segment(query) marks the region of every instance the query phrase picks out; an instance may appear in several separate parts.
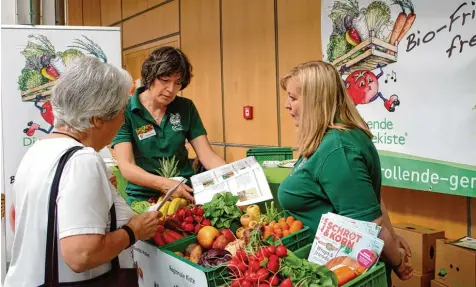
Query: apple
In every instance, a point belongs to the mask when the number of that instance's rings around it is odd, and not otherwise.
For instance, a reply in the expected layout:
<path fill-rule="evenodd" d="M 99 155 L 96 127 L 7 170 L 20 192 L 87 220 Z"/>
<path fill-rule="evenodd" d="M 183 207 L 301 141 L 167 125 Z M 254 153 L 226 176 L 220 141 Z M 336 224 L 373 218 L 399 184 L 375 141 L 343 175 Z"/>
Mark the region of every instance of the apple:
<path fill-rule="evenodd" d="M 246 214 L 247 214 L 253 219 L 257 219 L 261 213 L 260 210 L 259 206 L 255 204 L 248 206 L 246 210 Z"/>
<path fill-rule="evenodd" d="M 219 235 L 214 241 L 212 245 L 212 248 L 225 249 L 229 242 L 226 238 L 225 235 Z"/>
<path fill-rule="evenodd" d="M 212 246 L 215 239 L 219 236 L 220 236 L 220 232 L 215 227 L 209 226 L 203 226 L 199 231 L 197 235 L 197 240 L 200 245 L 204 248 L 209 250 Z"/>
<path fill-rule="evenodd" d="M 236 238 L 233 233 L 230 229 L 222 229 L 221 232 L 222 235 L 226 237 L 225 238 L 230 242 L 233 242 Z"/>
<path fill-rule="evenodd" d="M 243 214 L 240 219 L 240 222 L 242 226 L 246 228 L 249 224 L 252 219 L 250 215 L 248 214 Z"/>

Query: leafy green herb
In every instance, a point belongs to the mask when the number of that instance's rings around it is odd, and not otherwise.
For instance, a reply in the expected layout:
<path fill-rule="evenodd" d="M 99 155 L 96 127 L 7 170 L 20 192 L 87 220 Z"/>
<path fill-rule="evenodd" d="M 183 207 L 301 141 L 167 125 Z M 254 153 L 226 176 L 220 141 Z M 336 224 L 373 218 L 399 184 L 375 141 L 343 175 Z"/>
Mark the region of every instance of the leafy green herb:
<path fill-rule="evenodd" d="M 309 287 L 334 287 L 338 286 L 338 282 L 336 277 L 333 272 L 329 270 L 326 266 L 322 265 L 322 266 L 297 257 L 294 253 L 288 250 L 287 256 L 282 259 L 281 264 L 282 269 L 280 273 L 285 276 L 291 278 L 294 286 Z"/>
<path fill-rule="evenodd" d="M 224 228 L 230 228 L 233 221 L 237 220 L 241 217 L 242 211 L 235 205 L 239 200 L 239 196 L 235 196 L 230 192 L 226 192 L 220 193 L 214 195 L 213 200 L 203 205 L 204 213 L 204 217 L 210 219 L 211 225 L 219 229 Z"/>

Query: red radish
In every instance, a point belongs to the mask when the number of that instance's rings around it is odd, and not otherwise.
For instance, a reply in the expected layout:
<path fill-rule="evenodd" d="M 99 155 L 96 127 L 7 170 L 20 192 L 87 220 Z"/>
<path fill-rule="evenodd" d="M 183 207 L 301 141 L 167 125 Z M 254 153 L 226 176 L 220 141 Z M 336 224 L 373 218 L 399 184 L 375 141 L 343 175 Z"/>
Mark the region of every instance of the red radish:
<path fill-rule="evenodd" d="M 235 279 L 230 286 L 231 287 L 241 287 L 240 281 L 239 279 Z"/>
<path fill-rule="evenodd" d="M 247 270 L 247 266 L 242 262 L 238 262 L 237 265 L 238 268 L 240 272 L 245 272 Z"/>
<path fill-rule="evenodd" d="M 243 262 L 246 263 L 248 262 L 248 257 L 245 251 L 241 249 L 238 249 L 236 252 L 236 257 Z"/>
<path fill-rule="evenodd" d="M 268 251 L 267 247 L 261 247 L 259 250 L 260 254 L 264 255 L 263 256 L 263 257 L 268 258 L 270 256 L 270 252 Z"/>
<path fill-rule="evenodd" d="M 184 231 L 189 232 L 193 232 L 195 227 L 194 227 L 193 223 L 186 223 L 184 230 Z"/>
<path fill-rule="evenodd" d="M 257 286 L 260 287 L 267 287 L 271 286 L 267 283 L 263 283 L 265 282 L 261 283 Z"/>
<path fill-rule="evenodd" d="M 163 236 L 161 232 L 156 232 L 154 237 L 154 241 L 157 245 L 162 246 L 166 244 L 166 242 L 164 240 Z"/>
<path fill-rule="evenodd" d="M 276 273 L 279 269 L 279 262 L 274 260 L 272 260 L 270 259 L 267 264 L 267 269 L 273 273 Z M 276 255 L 271 255 L 274 256 Z"/>
<path fill-rule="evenodd" d="M 194 215 L 194 218 L 195 222 L 200 223 L 203 221 L 203 217 L 202 216 Z"/>
<path fill-rule="evenodd" d="M 184 222 L 189 223 L 193 223 L 194 222 L 193 217 L 189 216 L 188 216 L 184 218 Z"/>
<path fill-rule="evenodd" d="M 266 269 L 263 268 L 259 269 L 256 273 L 256 275 L 258 279 L 258 281 L 263 281 L 267 279 L 269 275 L 269 273 Z"/>
<path fill-rule="evenodd" d="M 246 280 L 245 279 L 242 283 L 241 281 L 241 287 L 252 287 L 253 285 L 250 281 Z"/>
<path fill-rule="evenodd" d="M 273 275 L 269 280 L 269 285 L 272 286 L 278 286 L 279 282 L 279 279 L 277 275 Z"/>
<path fill-rule="evenodd" d="M 286 278 L 288 279 L 283 280 L 279 286 L 280 287 L 291 287 L 293 286 L 292 282 L 290 278 Z"/>
<path fill-rule="evenodd" d="M 258 271 L 258 269 L 259 271 L 261 267 L 259 262 L 254 260 L 252 261 L 250 261 L 249 266 L 250 270 L 254 272 Z"/>
<path fill-rule="evenodd" d="M 180 221 L 183 221 L 185 213 L 184 209 L 180 209 L 176 214 L 176 218 Z"/>
<path fill-rule="evenodd" d="M 233 272 L 238 273 L 239 269 L 236 262 L 230 261 L 227 265 L 228 269 L 229 269 Z"/>
<path fill-rule="evenodd" d="M 195 225 L 194 232 L 197 233 L 198 233 L 201 227 L 200 224 L 196 224 L 198 225 Z"/>
<path fill-rule="evenodd" d="M 185 217 L 192 216 L 193 215 L 191 210 L 190 209 L 186 207 L 185 210 Z"/>
<path fill-rule="evenodd" d="M 205 219 L 202 221 L 202 225 L 206 226 L 210 226 L 211 224 L 210 220 L 209 219 Z"/>
<path fill-rule="evenodd" d="M 160 233 L 164 232 L 165 229 L 163 225 L 158 225 L 157 228 L 157 232 L 162 232 Z"/>
<path fill-rule="evenodd" d="M 273 245 L 271 245 L 267 247 L 268 251 L 270 255 L 273 254 L 275 254 L 276 250 L 276 247 Z"/>
<path fill-rule="evenodd" d="M 279 245 L 276 249 L 276 255 L 281 258 L 286 256 L 287 254 L 287 248 L 283 245 Z"/>

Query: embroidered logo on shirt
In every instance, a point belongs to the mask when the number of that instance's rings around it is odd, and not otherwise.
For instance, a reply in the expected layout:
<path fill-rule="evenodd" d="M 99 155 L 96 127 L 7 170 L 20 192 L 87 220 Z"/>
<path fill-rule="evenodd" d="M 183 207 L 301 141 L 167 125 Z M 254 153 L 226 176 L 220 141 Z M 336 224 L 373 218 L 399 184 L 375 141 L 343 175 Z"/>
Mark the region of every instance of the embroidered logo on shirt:
<path fill-rule="evenodd" d="M 170 122 L 172 125 L 172 129 L 175 131 L 182 131 L 183 129 L 181 122 L 181 117 L 179 113 L 175 113 L 174 115 L 173 112 L 170 116 Z"/>
<path fill-rule="evenodd" d="M 137 135 L 140 141 L 150 137 L 155 136 L 156 134 L 154 127 L 150 124 L 148 124 L 146 125 L 135 129 Z"/>
<path fill-rule="evenodd" d="M 290 174 L 291 177 L 293 173 L 298 170 L 307 162 L 307 158 L 304 158 L 304 160 L 303 158 L 299 164 L 294 166 Z"/>

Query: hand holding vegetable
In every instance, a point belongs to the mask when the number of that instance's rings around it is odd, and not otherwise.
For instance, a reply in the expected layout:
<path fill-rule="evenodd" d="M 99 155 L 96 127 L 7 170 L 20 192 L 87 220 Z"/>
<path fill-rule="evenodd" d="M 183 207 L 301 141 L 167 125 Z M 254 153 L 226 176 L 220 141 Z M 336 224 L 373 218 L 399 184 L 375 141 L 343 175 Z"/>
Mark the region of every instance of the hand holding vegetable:
<path fill-rule="evenodd" d="M 139 215 L 133 217 L 127 224 L 131 228 L 134 233 L 136 240 L 147 240 L 154 236 L 157 230 L 159 223 L 159 218 L 163 215 L 158 211 L 152 211 L 150 212 L 146 212 Z"/>

